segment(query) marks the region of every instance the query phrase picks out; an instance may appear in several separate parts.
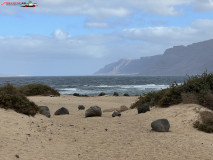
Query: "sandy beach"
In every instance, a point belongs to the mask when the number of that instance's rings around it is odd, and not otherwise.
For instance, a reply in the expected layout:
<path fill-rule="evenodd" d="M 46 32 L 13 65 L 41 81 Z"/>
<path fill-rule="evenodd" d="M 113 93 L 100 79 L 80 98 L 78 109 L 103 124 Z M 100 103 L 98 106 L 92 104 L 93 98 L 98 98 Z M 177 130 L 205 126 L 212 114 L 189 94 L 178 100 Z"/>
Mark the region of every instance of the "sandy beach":
<path fill-rule="evenodd" d="M 78 105 L 83 105 L 87 108 L 94 105 L 100 106 L 103 110 L 115 108 L 125 105 L 129 108 L 132 103 L 136 101 L 138 97 L 113 97 L 109 96 L 97 97 L 76 97 L 68 95 L 63 95 L 59 97 L 47 97 L 37 96 L 28 98 L 38 105 L 45 105 L 49 107 L 51 112 L 51 119 L 39 114 L 34 117 L 29 117 L 25 115 L 17 113 L 11 110 L 0 109 L 0 160 L 11 160 L 15 159 L 28 160 L 115 160 L 181 160 L 213 160 L 213 154 L 212 150 L 213 146 L 213 134 L 204 133 L 193 128 L 193 122 L 197 119 L 199 110 L 203 110 L 203 107 L 195 104 L 181 104 L 167 108 L 157 108 L 153 107 L 150 112 L 143 114 L 137 114 L 137 110 L 134 109 L 123 112 L 121 117 L 112 118 L 112 112 L 103 112 L 102 117 L 84 118 L 85 111 L 78 111 Z M 151 131 L 151 122 L 161 118 L 167 118 L 171 124 L 170 132 L 162 133 Z M 61 107 L 66 107 L 69 111 L 71 115 L 55 116 L 54 112 Z"/>

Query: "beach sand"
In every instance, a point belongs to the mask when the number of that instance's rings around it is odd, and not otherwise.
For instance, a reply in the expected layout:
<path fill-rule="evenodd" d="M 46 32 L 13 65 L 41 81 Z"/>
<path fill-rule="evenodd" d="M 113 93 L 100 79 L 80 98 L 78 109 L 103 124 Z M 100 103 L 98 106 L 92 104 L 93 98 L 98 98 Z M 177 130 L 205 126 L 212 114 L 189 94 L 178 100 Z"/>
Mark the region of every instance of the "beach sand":
<path fill-rule="evenodd" d="M 213 160 L 213 134 L 204 133 L 193 128 L 193 122 L 197 119 L 199 110 L 204 110 L 201 106 L 194 104 L 181 104 L 165 108 L 152 108 L 151 111 L 144 114 L 138 114 L 136 109 L 130 110 L 123 112 L 121 117 L 112 118 L 112 112 L 103 112 L 102 117 L 85 118 L 85 111 L 78 111 L 78 105 L 85 105 L 86 109 L 93 105 L 99 105 L 103 110 L 120 107 L 122 104 L 130 108 L 131 103 L 135 102 L 138 97 L 112 97 L 108 96 L 98 97 L 76 97 L 68 95 L 63 95 L 59 97 L 45 97 L 37 96 L 28 98 L 38 105 L 45 105 L 49 107 L 51 112 L 51 119 L 39 114 L 34 117 L 29 117 L 25 115 L 19 114 L 11 110 L 0 109 L 0 160 L 11 160 L 15 159 L 28 160 L 115 160 L 204 160 Z M 170 132 L 162 133 L 151 131 L 151 122 L 161 118 L 167 118 L 171 124 Z M 70 115 L 55 116 L 54 112 L 61 107 L 65 107 L 70 111 Z"/>

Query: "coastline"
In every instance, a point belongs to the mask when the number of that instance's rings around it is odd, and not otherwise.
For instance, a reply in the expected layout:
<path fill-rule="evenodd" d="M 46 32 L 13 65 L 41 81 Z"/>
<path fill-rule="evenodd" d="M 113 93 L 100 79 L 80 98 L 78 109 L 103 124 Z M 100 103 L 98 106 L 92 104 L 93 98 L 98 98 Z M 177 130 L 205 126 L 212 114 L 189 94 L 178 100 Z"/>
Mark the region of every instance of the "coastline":
<path fill-rule="evenodd" d="M 112 118 L 112 112 L 103 112 L 102 117 L 84 118 L 85 111 L 78 111 L 78 105 L 85 105 L 86 109 L 93 105 L 97 105 L 104 109 L 116 108 L 122 105 L 130 106 L 132 102 L 133 104 L 138 97 L 125 97 L 121 96 L 117 97 L 110 96 L 86 97 L 78 97 L 67 95 L 62 95 L 59 97 L 45 97 L 41 96 L 27 97 L 38 105 L 45 105 L 50 108 L 51 118 L 38 114 L 34 117 L 29 117 L 25 115 L 17 113 L 11 110 L 0 109 L 0 134 L 1 146 L 0 154 L 5 160 L 18 159 L 14 156 L 17 155 L 23 160 L 35 159 L 56 160 L 61 159 L 66 160 L 70 159 L 99 160 L 105 159 L 112 160 L 118 160 L 129 159 L 133 160 L 144 159 L 156 159 L 160 160 L 171 159 L 175 160 L 184 159 L 212 159 L 213 155 L 212 151 L 213 141 L 212 143 L 213 134 L 208 134 L 195 129 L 192 124 L 198 115 L 197 111 L 205 108 L 195 104 L 181 104 L 165 108 L 159 108 L 153 107 L 150 112 L 143 114 L 137 114 L 137 110 L 134 109 L 123 112 L 121 117 Z M 152 121 L 161 118 L 167 118 L 171 124 L 170 132 L 166 133 L 159 133 L 152 131 L 150 125 Z M 70 115 L 56 116 L 52 114 L 62 106 L 67 108 L 70 112 Z"/>

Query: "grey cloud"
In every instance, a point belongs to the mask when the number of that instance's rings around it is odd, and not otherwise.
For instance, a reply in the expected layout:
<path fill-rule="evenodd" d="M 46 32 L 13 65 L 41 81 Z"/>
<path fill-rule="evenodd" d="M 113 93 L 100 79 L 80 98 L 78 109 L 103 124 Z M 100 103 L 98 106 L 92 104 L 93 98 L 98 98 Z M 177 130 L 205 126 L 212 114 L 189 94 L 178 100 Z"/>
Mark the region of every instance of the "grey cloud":
<path fill-rule="evenodd" d="M 213 11 L 213 1 L 211 0 L 193 0 L 192 4 L 195 9 L 199 11 Z"/>
<path fill-rule="evenodd" d="M 138 28 L 126 29 L 122 31 L 121 35 L 125 37 L 130 39 L 135 40 L 158 43 L 161 44 L 186 44 L 191 43 L 195 41 L 200 41 L 208 39 L 211 39 L 213 36 L 213 32 L 211 29 L 213 26 L 213 20 L 198 20 L 194 22 L 189 26 L 185 27 L 154 27 Z"/>
<path fill-rule="evenodd" d="M 52 1 L 48 0 L 43 0 L 38 2 L 39 6 L 34 9 L 29 9 L 18 7 L 13 8 L 15 7 L 10 8 L 8 6 L 6 11 L 5 9 L 4 12 L 10 13 L 14 13 L 16 9 L 17 13 L 22 12 L 31 12 L 45 14 L 68 15 L 85 15 L 90 16 L 94 18 L 99 19 L 114 17 L 125 17 L 129 15 L 133 14 L 141 10 L 144 10 L 151 13 L 162 15 L 176 15 L 181 13 L 181 10 L 175 8 L 178 6 L 182 5 L 189 4 L 189 0 L 149 0 L 150 1 L 144 0 L 110 0 L 106 1 L 94 0 L 77 0 L 79 1 L 73 0 L 56 0 Z"/>
<path fill-rule="evenodd" d="M 51 58 L 76 57 L 80 58 L 85 57 L 97 59 L 107 58 L 111 59 L 115 58 L 121 58 L 125 56 L 129 58 L 133 57 L 134 58 L 145 55 L 150 55 L 162 53 L 164 49 L 176 45 L 189 44 L 194 42 L 199 41 L 210 39 L 213 37 L 213 20 L 201 20 L 201 19 L 194 22 L 189 26 L 185 27 L 149 27 L 139 28 L 125 29 L 120 32 L 114 32 L 110 34 L 94 34 L 78 36 L 73 36 L 59 29 L 55 30 L 52 36 L 32 35 L 25 36 L 19 37 L 3 37 L 5 36 L 0 37 L 1 56 L 5 56 L 5 52 L 6 53 L 11 56 L 20 56 L 40 58 L 43 57 Z"/>

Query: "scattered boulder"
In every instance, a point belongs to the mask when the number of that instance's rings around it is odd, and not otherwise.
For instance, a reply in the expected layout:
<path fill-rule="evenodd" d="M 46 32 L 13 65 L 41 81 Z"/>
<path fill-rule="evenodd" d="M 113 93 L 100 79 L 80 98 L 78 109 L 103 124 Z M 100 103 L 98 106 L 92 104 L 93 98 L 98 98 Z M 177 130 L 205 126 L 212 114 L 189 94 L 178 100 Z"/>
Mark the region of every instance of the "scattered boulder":
<path fill-rule="evenodd" d="M 128 96 L 130 95 L 126 93 L 122 96 Z"/>
<path fill-rule="evenodd" d="M 114 91 L 113 96 L 119 96 L 119 95 L 116 91 L 115 93 Z"/>
<path fill-rule="evenodd" d="M 101 96 L 107 95 L 103 92 L 102 92 L 98 95 Z"/>
<path fill-rule="evenodd" d="M 119 107 L 121 108 L 115 109 L 119 112 L 122 112 L 128 110 L 129 108 L 124 105 L 123 105 L 121 106 Z"/>
<path fill-rule="evenodd" d="M 89 117 L 102 116 L 102 112 L 100 107 L 98 106 L 94 106 L 90 107 L 90 108 L 86 110 L 85 115 L 85 117 Z"/>
<path fill-rule="evenodd" d="M 76 93 L 74 93 L 73 96 L 80 96 L 80 94 Z"/>
<path fill-rule="evenodd" d="M 138 107 L 138 114 L 143 113 L 147 113 L 145 112 L 150 111 L 150 106 L 148 104 L 144 104 L 144 105 Z"/>
<path fill-rule="evenodd" d="M 55 115 L 64 115 L 69 114 L 69 111 L 65 108 L 63 107 L 59 109 L 55 112 Z"/>
<path fill-rule="evenodd" d="M 79 105 L 78 108 L 80 110 L 84 110 L 86 108 L 82 105 Z"/>
<path fill-rule="evenodd" d="M 112 117 L 114 117 L 119 116 L 120 118 L 121 114 L 121 113 L 116 111 L 114 113 L 113 111 Z"/>
<path fill-rule="evenodd" d="M 39 113 L 49 118 L 50 118 L 51 114 L 50 116 L 50 111 L 48 107 L 46 106 L 41 106 L 37 107 L 39 108 Z"/>
<path fill-rule="evenodd" d="M 151 125 L 151 126 L 154 131 L 161 132 L 169 132 L 170 124 L 168 120 L 166 119 L 159 119 L 157 120 L 152 122 Z"/>

